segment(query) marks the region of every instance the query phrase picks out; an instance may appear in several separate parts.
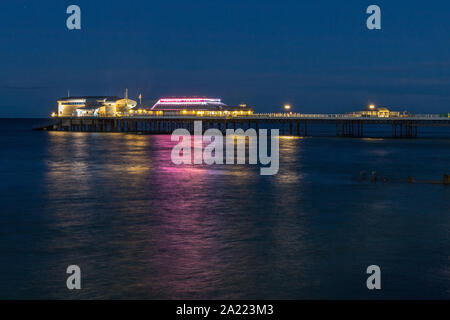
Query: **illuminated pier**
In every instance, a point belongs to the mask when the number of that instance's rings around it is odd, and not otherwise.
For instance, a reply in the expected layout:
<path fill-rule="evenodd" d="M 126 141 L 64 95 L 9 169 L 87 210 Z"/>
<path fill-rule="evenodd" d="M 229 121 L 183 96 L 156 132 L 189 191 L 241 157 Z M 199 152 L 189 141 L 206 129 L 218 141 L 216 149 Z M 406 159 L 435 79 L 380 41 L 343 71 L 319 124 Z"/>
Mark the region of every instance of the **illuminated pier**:
<path fill-rule="evenodd" d="M 309 136 L 309 129 L 316 125 L 334 125 L 336 129 L 336 136 L 347 137 L 365 137 L 364 129 L 374 125 L 391 127 L 392 137 L 401 138 L 409 138 L 418 137 L 420 127 L 435 127 L 450 126 L 450 117 L 441 115 L 414 115 L 390 117 L 364 117 L 352 114 L 309 114 L 287 113 L 242 114 L 238 112 L 225 115 L 200 113 L 190 114 L 177 114 L 167 115 L 163 113 L 141 115 L 137 114 L 119 117 L 62 117 L 54 118 L 51 124 L 40 129 L 44 130 L 90 132 L 121 132 L 151 134 L 169 134 L 178 128 L 184 128 L 193 133 L 194 121 L 202 121 L 204 131 L 210 128 L 215 128 L 224 132 L 227 129 L 236 129 L 241 128 L 245 130 L 249 128 L 259 129 L 268 128 L 279 128 L 281 135 L 298 136 Z"/>
<path fill-rule="evenodd" d="M 347 137 L 366 137 L 364 129 L 370 126 L 379 126 L 390 127 L 392 137 L 399 138 L 409 138 L 418 137 L 419 127 L 431 127 L 450 126 L 450 114 L 438 114 L 416 115 L 390 110 L 386 107 L 377 107 L 372 104 L 363 110 L 346 114 L 311 114 L 293 113 L 290 105 L 284 105 L 284 113 L 254 113 L 254 109 L 244 104 L 236 106 L 228 106 L 218 98 L 194 97 L 162 98 L 148 107 L 142 104 L 142 96 L 139 94 L 139 104 L 135 101 L 128 98 L 128 90 L 126 90 L 124 99 L 112 96 L 69 97 L 58 99 L 58 107 L 57 112 L 53 114 L 54 119 L 52 124 L 38 129 L 60 131 L 98 132 L 120 132 L 154 134 L 162 133 L 169 134 L 179 127 L 194 132 L 194 121 L 202 121 L 203 131 L 212 128 L 220 129 L 223 133 L 227 129 L 279 129 L 281 135 L 298 136 L 310 136 L 310 129 L 317 125 L 335 125 L 336 136 Z"/>

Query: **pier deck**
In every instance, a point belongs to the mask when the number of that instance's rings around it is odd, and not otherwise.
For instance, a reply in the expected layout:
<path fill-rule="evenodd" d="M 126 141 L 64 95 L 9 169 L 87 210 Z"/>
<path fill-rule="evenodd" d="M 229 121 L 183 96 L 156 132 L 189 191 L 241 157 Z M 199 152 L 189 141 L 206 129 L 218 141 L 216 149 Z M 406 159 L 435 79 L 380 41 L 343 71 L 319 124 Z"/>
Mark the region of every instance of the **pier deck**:
<path fill-rule="evenodd" d="M 244 129 L 253 128 L 257 130 L 261 128 L 279 128 L 281 135 L 300 136 L 308 136 L 308 128 L 317 124 L 336 125 L 336 135 L 344 137 L 364 137 L 364 127 L 371 125 L 383 125 L 392 127 L 392 137 L 407 138 L 418 137 L 418 127 L 435 127 L 450 126 L 450 118 L 437 115 L 414 115 L 403 117 L 380 118 L 376 117 L 357 117 L 348 115 L 332 114 L 318 114 L 314 115 L 302 114 L 255 114 L 251 115 L 227 117 L 213 116 L 179 115 L 154 115 L 118 117 L 62 117 L 54 118 L 52 124 L 41 128 L 41 130 L 58 131 L 101 132 L 122 132 L 155 134 L 160 133 L 171 133 L 178 128 L 184 128 L 193 133 L 194 121 L 202 121 L 203 131 L 213 127 L 223 131 L 227 129 Z"/>

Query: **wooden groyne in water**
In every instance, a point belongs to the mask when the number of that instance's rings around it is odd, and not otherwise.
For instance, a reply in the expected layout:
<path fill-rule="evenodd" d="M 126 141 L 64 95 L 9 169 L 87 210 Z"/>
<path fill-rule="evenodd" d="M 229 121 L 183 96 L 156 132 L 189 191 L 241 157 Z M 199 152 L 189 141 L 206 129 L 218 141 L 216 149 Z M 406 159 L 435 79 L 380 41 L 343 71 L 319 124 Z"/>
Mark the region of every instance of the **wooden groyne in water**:
<path fill-rule="evenodd" d="M 336 136 L 347 137 L 365 137 L 364 128 L 372 125 L 387 126 L 391 127 L 393 138 L 413 138 L 418 136 L 418 127 L 450 127 L 450 118 L 417 116 L 389 118 L 362 118 L 344 115 L 316 115 L 256 114 L 250 116 L 222 117 L 174 115 L 154 116 L 105 117 L 64 117 L 54 118 L 51 124 L 36 129 L 38 130 L 88 132 L 120 132 L 154 134 L 169 134 L 178 128 L 184 128 L 193 133 L 194 127 L 194 121 L 202 121 L 202 132 L 213 127 L 224 132 L 228 129 L 236 129 L 240 128 L 244 130 L 251 128 L 256 129 L 272 128 L 279 129 L 281 135 L 298 136 L 309 136 L 309 128 L 315 125 L 336 125 Z"/>
<path fill-rule="evenodd" d="M 442 180 L 417 180 L 410 175 L 407 180 L 403 179 L 393 179 L 380 175 L 376 171 L 372 171 L 370 175 L 365 171 L 361 171 L 357 177 L 357 181 L 362 182 L 370 181 L 371 183 L 375 183 L 379 182 L 386 183 L 392 182 L 397 183 L 422 184 L 437 184 L 441 185 L 450 186 L 450 174 L 444 174 Z"/>
<path fill-rule="evenodd" d="M 409 178 L 408 176 L 408 183 L 412 183 L 429 184 L 437 184 L 450 185 L 450 175 L 448 174 L 444 174 L 442 180 L 417 180 L 410 176 Z"/>

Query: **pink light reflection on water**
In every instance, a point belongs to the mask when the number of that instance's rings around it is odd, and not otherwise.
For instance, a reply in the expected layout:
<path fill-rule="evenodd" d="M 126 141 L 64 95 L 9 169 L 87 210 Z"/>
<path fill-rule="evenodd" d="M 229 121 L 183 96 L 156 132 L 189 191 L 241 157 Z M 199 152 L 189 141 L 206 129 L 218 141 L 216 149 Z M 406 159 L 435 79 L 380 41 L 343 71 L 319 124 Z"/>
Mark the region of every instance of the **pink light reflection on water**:
<path fill-rule="evenodd" d="M 216 193 L 220 190 L 223 181 L 217 181 L 225 171 L 217 166 L 197 165 L 176 165 L 172 163 L 170 156 L 172 148 L 177 142 L 170 141 L 170 136 L 159 136 L 153 140 L 157 151 L 152 155 L 156 168 L 152 175 L 152 182 L 160 187 L 161 193 L 158 197 L 158 225 L 152 230 L 160 236 L 155 240 L 157 249 L 157 257 L 149 256 L 152 265 L 157 264 L 158 284 L 164 285 L 155 289 L 164 295 L 174 298 L 192 297 L 192 292 L 214 292 L 222 286 L 219 279 L 223 279 L 224 267 L 226 263 L 220 253 L 227 244 L 223 242 L 221 231 L 223 223 L 221 214 L 216 212 L 224 209 Z M 215 212 L 210 209 L 215 208 Z"/>

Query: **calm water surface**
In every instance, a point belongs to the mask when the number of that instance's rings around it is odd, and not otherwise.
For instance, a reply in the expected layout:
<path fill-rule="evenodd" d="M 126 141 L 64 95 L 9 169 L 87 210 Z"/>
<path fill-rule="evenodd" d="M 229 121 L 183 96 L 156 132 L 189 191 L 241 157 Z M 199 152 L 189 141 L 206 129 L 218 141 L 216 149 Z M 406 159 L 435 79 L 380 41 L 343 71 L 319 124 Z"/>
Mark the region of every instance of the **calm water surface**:
<path fill-rule="evenodd" d="M 141 135 L 106 133 L 35 132 L 28 130 L 40 120 L 0 120 L 0 298 L 80 298 L 93 299 L 116 298 L 262 299 L 423 298 L 450 299 L 450 188 L 439 185 L 406 183 L 409 175 L 419 179 L 437 180 L 450 171 L 450 139 L 395 140 L 391 139 L 345 139 L 328 137 L 297 139 L 282 138 L 280 142 L 280 170 L 277 176 L 260 176 L 258 166 L 175 166 L 169 161 L 172 144 L 168 135 Z M 382 268 L 382 291 L 373 292 L 366 289 L 366 268 L 373 263 Z M 67 291 L 65 269 L 72 264 L 80 265 L 82 272 L 82 291 Z M 386 184 L 357 180 L 359 171 L 375 171 L 391 180 Z"/>

